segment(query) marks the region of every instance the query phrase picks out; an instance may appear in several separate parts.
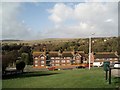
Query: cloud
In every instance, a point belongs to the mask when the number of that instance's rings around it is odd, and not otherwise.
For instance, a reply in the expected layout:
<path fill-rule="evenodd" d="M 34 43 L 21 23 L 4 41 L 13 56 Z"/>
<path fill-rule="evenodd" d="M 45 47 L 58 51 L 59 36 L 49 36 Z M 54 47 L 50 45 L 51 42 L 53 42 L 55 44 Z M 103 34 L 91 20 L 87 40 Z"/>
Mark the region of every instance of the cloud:
<path fill-rule="evenodd" d="M 60 4 L 54 4 L 56 5 L 52 8 L 54 9 L 49 9 L 48 12 L 51 13 L 52 13 L 50 17 L 48 18 L 50 19 L 54 22 L 57 23 L 61 23 L 65 21 L 67 19 L 71 18 L 72 12 L 73 11 L 72 8 L 69 7 L 62 3 L 58 3 Z M 62 12 L 64 13 L 61 13 Z"/>
<path fill-rule="evenodd" d="M 2 27 L 2 39 L 26 39 L 30 38 L 28 36 L 30 35 L 29 28 L 25 25 L 25 21 L 24 20 L 22 21 L 18 21 L 17 16 L 19 13 L 20 15 L 20 11 L 21 3 L 14 3 L 16 2 L 12 3 L 4 2 L 6 3 L 2 3 L 2 13 L 0 13 L 0 17 L 2 14 L 2 23 L 0 24 Z"/>
<path fill-rule="evenodd" d="M 0 0 L 3 2 L 38 2 L 38 0 Z"/>
<path fill-rule="evenodd" d="M 114 20 L 110 19 L 106 19 L 108 20 L 105 20 L 105 22 L 112 22 Z"/>
<path fill-rule="evenodd" d="M 118 3 L 95 3 L 55 3 L 55 5 L 51 8 L 47 9 L 48 14 L 49 12 L 49 17 L 48 17 L 52 24 L 53 23 L 54 23 L 52 28 L 46 27 L 44 31 L 39 31 L 39 32 L 34 30 L 30 27 L 27 26 L 27 22 L 24 20 L 18 21 L 17 17 L 20 13 L 21 15 L 21 7 L 22 7 L 20 2 L 15 3 L 5 2 L 4 2 L 2 6 L 1 8 L 0 6 L 0 17 L 2 14 L 2 22 L 0 22 L 0 26 L 2 26 L 2 33 L 0 33 L 3 39 L 11 38 L 12 39 L 30 39 L 49 38 L 70 38 L 83 37 L 87 37 L 91 35 L 93 33 L 95 33 L 94 37 L 95 36 L 116 36 L 118 33 Z"/>
<path fill-rule="evenodd" d="M 85 0 L 85 2 L 119 2 L 120 0 Z"/>
<path fill-rule="evenodd" d="M 118 33 L 118 28 L 117 30 L 118 24 L 118 3 L 114 3 L 116 2 L 112 3 L 79 3 L 72 5 L 74 7 L 72 7 L 69 5 L 62 3 L 58 3 L 54 5 L 54 7 L 48 10 L 50 14 L 49 18 L 53 23 L 54 21 L 55 26 L 59 26 L 58 29 L 55 29 L 56 32 L 65 33 L 72 32 L 68 34 L 66 34 L 66 38 L 67 36 L 76 37 L 86 37 L 90 36 L 92 32 L 96 33 L 96 36 L 116 36 Z M 73 24 L 68 24 L 71 23 Z M 51 34 L 50 32 L 49 34 Z"/>

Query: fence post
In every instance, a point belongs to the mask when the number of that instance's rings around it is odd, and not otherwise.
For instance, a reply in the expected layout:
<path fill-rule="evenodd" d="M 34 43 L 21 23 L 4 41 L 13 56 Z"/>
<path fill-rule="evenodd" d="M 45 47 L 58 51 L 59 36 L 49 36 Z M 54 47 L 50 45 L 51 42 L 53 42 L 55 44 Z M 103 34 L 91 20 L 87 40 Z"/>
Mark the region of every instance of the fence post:
<path fill-rule="evenodd" d="M 109 84 L 111 84 L 111 68 L 109 68 Z"/>

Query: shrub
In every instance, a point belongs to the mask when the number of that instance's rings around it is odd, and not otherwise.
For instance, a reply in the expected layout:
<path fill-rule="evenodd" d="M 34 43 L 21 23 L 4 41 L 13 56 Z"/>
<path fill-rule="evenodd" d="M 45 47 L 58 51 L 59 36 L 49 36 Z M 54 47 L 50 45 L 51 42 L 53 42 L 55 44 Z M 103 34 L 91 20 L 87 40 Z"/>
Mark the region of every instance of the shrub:
<path fill-rule="evenodd" d="M 21 60 L 17 60 L 16 63 L 16 69 L 23 72 L 23 71 L 25 67 L 25 62 Z"/>

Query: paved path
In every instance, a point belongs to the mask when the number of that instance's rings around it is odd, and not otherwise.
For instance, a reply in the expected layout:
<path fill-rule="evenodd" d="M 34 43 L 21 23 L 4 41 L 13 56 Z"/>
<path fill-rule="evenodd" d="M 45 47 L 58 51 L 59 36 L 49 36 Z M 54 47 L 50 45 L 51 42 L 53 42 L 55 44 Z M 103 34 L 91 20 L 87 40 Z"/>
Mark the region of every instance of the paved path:
<path fill-rule="evenodd" d="M 116 77 L 120 77 L 120 69 L 112 69 L 111 71 L 111 75 Z"/>

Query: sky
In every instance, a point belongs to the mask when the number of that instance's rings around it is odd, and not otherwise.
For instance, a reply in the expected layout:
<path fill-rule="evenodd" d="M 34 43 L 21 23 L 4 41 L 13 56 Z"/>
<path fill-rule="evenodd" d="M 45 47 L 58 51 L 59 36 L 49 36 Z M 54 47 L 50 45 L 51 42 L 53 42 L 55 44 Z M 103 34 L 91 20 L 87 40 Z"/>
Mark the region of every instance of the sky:
<path fill-rule="evenodd" d="M 88 38 L 89 36 L 96 37 L 101 37 L 118 36 L 118 2 L 109 2 L 102 0 L 104 2 L 99 2 L 99 0 L 96 3 L 95 0 L 83 0 L 80 2 L 37 2 L 36 0 L 32 0 L 29 2 L 28 0 L 25 2 L 18 0 L 18 2 L 12 1 L 14 2 L 9 2 L 5 0 L 5 2 L 0 3 L 0 14 L 2 22 L 0 22 L 0 27 L 2 28 L 2 32 L 0 33 L 1 39 L 11 39 L 30 40 L 34 40 L 48 38 Z M 91 34 L 95 33 L 94 36 Z"/>

